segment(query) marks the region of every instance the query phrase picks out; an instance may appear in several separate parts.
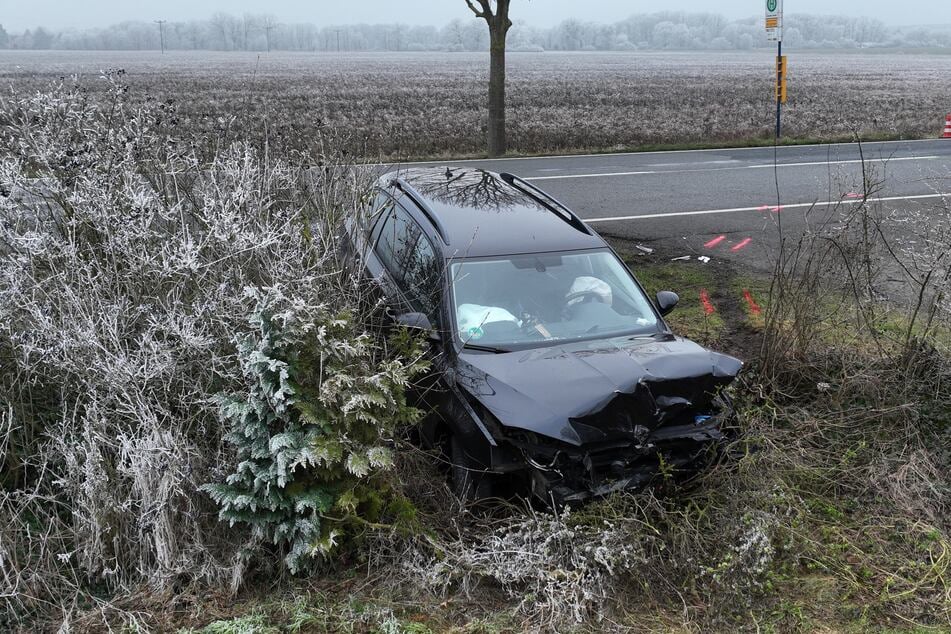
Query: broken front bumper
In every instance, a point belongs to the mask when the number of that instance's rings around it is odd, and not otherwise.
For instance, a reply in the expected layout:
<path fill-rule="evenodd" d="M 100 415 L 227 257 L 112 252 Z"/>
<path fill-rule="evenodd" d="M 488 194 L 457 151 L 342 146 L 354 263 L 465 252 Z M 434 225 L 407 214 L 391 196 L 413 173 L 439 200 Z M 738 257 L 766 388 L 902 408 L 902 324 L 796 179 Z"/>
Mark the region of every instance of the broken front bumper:
<path fill-rule="evenodd" d="M 727 439 L 723 431 L 725 416 L 721 414 L 714 416 L 697 416 L 693 423 L 665 426 L 649 432 L 645 431 L 636 438 L 622 438 L 579 447 L 562 444 L 555 441 L 547 442 L 531 436 L 511 442 L 522 455 L 529 468 L 532 493 L 544 500 L 560 505 L 608 495 L 614 492 L 641 488 L 660 474 L 671 476 L 695 470 L 713 456 Z"/>

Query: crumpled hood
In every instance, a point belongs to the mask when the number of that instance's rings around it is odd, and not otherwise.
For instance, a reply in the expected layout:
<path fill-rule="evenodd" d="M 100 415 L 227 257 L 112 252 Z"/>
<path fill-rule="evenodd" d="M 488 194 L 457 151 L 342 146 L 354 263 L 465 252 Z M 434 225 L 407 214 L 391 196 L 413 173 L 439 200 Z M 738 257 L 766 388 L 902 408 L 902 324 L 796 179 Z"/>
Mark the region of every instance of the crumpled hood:
<path fill-rule="evenodd" d="M 459 385 L 479 401 L 506 426 L 523 429 L 576 445 L 628 435 L 660 427 L 686 409 L 707 407 L 718 390 L 733 381 L 743 364 L 736 358 L 711 351 L 687 339 L 671 336 L 650 338 L 624 338 L 585 342 L 500 354 L 462 353 L 456 378 Z"/>

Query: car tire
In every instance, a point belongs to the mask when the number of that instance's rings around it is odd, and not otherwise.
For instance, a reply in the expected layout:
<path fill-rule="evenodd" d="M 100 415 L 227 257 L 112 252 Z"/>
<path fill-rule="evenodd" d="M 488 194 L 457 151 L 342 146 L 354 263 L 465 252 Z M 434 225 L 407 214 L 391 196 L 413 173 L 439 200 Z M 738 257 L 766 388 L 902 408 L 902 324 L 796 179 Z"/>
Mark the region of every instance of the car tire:
<path fill-rule="evenodd" d="M 450 455 L 452 484 L 454 492 L 463 502 L 470 503 L 492 497 L 492 488 L 491 475 L 466 452 L 461 438 L 454 433 L 450 439 Z"/>

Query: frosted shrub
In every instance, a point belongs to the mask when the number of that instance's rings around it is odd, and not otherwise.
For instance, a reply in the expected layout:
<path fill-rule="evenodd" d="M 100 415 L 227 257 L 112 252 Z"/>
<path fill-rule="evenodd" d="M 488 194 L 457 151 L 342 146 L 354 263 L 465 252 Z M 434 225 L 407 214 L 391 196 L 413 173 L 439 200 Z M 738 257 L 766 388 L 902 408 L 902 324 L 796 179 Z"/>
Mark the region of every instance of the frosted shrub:
<path fill-rule="evenodd" d="M 353 481 L 389 463 L 384 439 L 399 419 L 387 420 L 381 413 L 400 397 L 407 378 L 401 362 L 362 332 L 358 290 L 335 262 L 332 230 L 339 215 L 359 209 L 366 190 L 361 173 L 328 154 L 308 159 L 324 168 L 317 174 L 222 133 L 213 140 L 191 138 L 178 130 L 176 112 L 163 104 L 130 105 L 117 77 L 107 77 L 111 99 L 91 103 L 81 87 L 60 86 L 30 95 L 11 93 L 0 100 L 0 531 L 0 625 L 50 611 L 57 604 L 68 614 L 77 592 L 96 603 L 84 590 L 90 582 L 119 592 L 145 582 L 159 589 L 196 581 L 238 585 L 249 566 L 269 567 L 271 558 L 243 524 L 219 523 L 216 504 L 199 487 L 239 473 L 230 486 L 255 490 L 301 481 L 304 467 L 334 466 L 345 456 Z M 232 443 L 240 407 L 213 397 L 229 393 L 246 404 L 266 394 L 274 423 L 321 420 L 324 444 L 311 446 L 310 426 L 255 436 L 254 460 L 273 452 L 272 480 L 256 484 L 238 464 Z M 276 349 L 275 363 L 287 362 L 296 344 L 315 345 L 320 357 L 303 370 L 324 372 L 320 380 L 300 382 L 314 393 L 302 397 L 291 384 L 251 385 L 254 377 L 275 377 L 276 366 L 261 374 L 260 356 Z M 300 499 L 283 507 L 283 520 L 333 504 L 346 507 L 352 480 L 309 506 Z M 280 326 L 291 328 L 263 348 L 260 297 L 265 294 Z M 312 529 L 285 529 L 275 522 L 267 534 L 300 546 L 316 534 Z M 219 490 L 226 516 L 236 520 L 242 506 Z M 326 439 L 358 428 L 362 431 L 329 448 Z M 238 455 L 246 466 L 248 455 L 239 443 Z"/>
<path fill-rule="evenodd" d="M 520 599 L 520 609 L 538 623 L 546 622 L 554 625 L 602 617 L 604 604 L 610 598 L 612 589 L 633 570 L 646 564 L 651 538 L 639 534 L 625 523 L 572 521 L 567 512 L 561 516 L 548 515 L 512 518 L 502 524 L 477 532 L 470 531 L 457 541 L 443 545 L 438 560 L 410 562 L 414 574 L 423 576 L 434 589 L 444 589 L 457 584 L 468 590 L 480 580 L 487 579 L 498 583 L 511 597 Z"/>
<path fill-rule="evenodd" d="M 702 569 L 701 574 L 709 577 L 715 587 L 726 599 L 751 601 L 755 592 L 762 590 L 775 555 L 771 535 L 776 519 L 765 513 L 755 514 L 747 514 L 732 532 L 736 533 L 735 537 L 727 542 L 728 546 L 717 564 Z M 730 532 L 728 527 L 724 527 L 724 534 Z"/>

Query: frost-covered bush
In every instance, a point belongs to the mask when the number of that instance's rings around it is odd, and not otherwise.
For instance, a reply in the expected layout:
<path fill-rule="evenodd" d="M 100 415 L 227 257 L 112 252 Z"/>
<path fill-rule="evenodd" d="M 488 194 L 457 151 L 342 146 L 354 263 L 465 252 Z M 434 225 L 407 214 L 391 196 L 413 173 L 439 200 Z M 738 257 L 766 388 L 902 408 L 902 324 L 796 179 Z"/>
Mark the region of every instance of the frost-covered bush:
<path fill-rule="evenodd" d="M 460 539 L 442 544 L 437 558 L 410 560 L 406 563 L 414 575 L 425 579 L 431 588 L 444 591 L 451 586 L 459 586 L 468 593 L 480 580 L 489 580 L 500 585 L 510 597 L 519 599 L 519 607 L 537 623 L 565 624 L 603 616 L 603 606 L 620 580 L 648 562 L 647 554 L 655 542 L 654 537 L 632 529 L 628 522 L 594 521 L 574 521 L 567 511 L 561 515 L 536 515 L 512 518 L 494 526 L 481 526 L 468 532 Z"/>
<path fill-rule="evenodd" d="M 714 565 L 703 569 L 703 574 L 709 576 L 717 590 L 731 600 L 744 600 L 748 602 L 752 599 L 752 592 L 762 589 L 766 576 L 770 569 L 775 553 L 771 535 L 776 519 L 763 512 L 757 515 L 749 514 L 744 516 L 738 526 L 734 527 L 732 536 L 725 530 L 724 535 L 729 535 L 729 547 L 718 562 Z"/>
<path fill-rule="evenodd" d="M 247 346 L 261 330 L 248 323 L 261 293 L 269 295 L 274 316 L 293 314 L 304 345 L 315 345 L 322 356 L 305 370 L 326 369 L 320 380 L 301 381 L 315 391 L 295 404 L 302 417 L 326 414 L 324 432 L 332 437 L 335 425 L 361 418 L 363 434 L 343 449 L 355 477 L 388 460 L 383 441 L 395 422 L 382 417 L 383 401 L 401 399 L 404 363 L 363 333 L 356 286 L 336 266 L 332 231 L 340 214 L 358 211 L 365 194 L 363 171 L 346 166 L 331 152 L 294 161 L 232 137 L 225 121 L 215 138 L 195 138 L 180 129 L 176 109 L 154 102 L 132 105 L 117 76 L 111 76 L 109 100 L 88 100 L 84 87 L 62 85 L 31 94 L 9 93 L 0 98 L 0 595 L 0 625 L 60 606 L 67 614 L 77 594 L 94 607 L 103 589 L 120 590 L 144 583 L 163 589 L 194 581 L 238 586 L 250 567 L 271 566 L 269 557 L 246 527 L 219 522 L 217 505 L 199 487 L 222 480 L 237 467 L 235 448 L 225 440 L 234 417 L 220 418 L 216 394 L 244 394 L 255 362 Z M 288 449 L 276 431 L 268 449 L 280 461 Z M 347 491 L 338 491 L 332 498 L 339 507 Z"/>
<path fill-rule="evenodd" d="M 741 612 L 762 594 L 776 563 L 781 521 L 770 512 L 742 512 L 741 508 L 762 493 L 755 488 L 733 491 L 735 500 L 722 499 L 714 488 L 706 492 L 712 511 L 703 528 L 694 513 L 700 509 L 677 498 L 661 499 L 648 492 L 634 495 L 624 494 L 592 504 L 583 510 L 559 515 L 514 513 L 504 518 L 476 518 L 431 545 L 404 553 L 401 566 L 438 596 L 456 592 L 472 595 L 480 586 L 499 587 L 536 631 L 563 630 L 581 623 L 600 622 L 617 616 L 636 602 L 654 609 L 674 597 L 694 594 L 716 609 L 708 617 L 710 623 L 728 621 L 737 609 Z"/>

